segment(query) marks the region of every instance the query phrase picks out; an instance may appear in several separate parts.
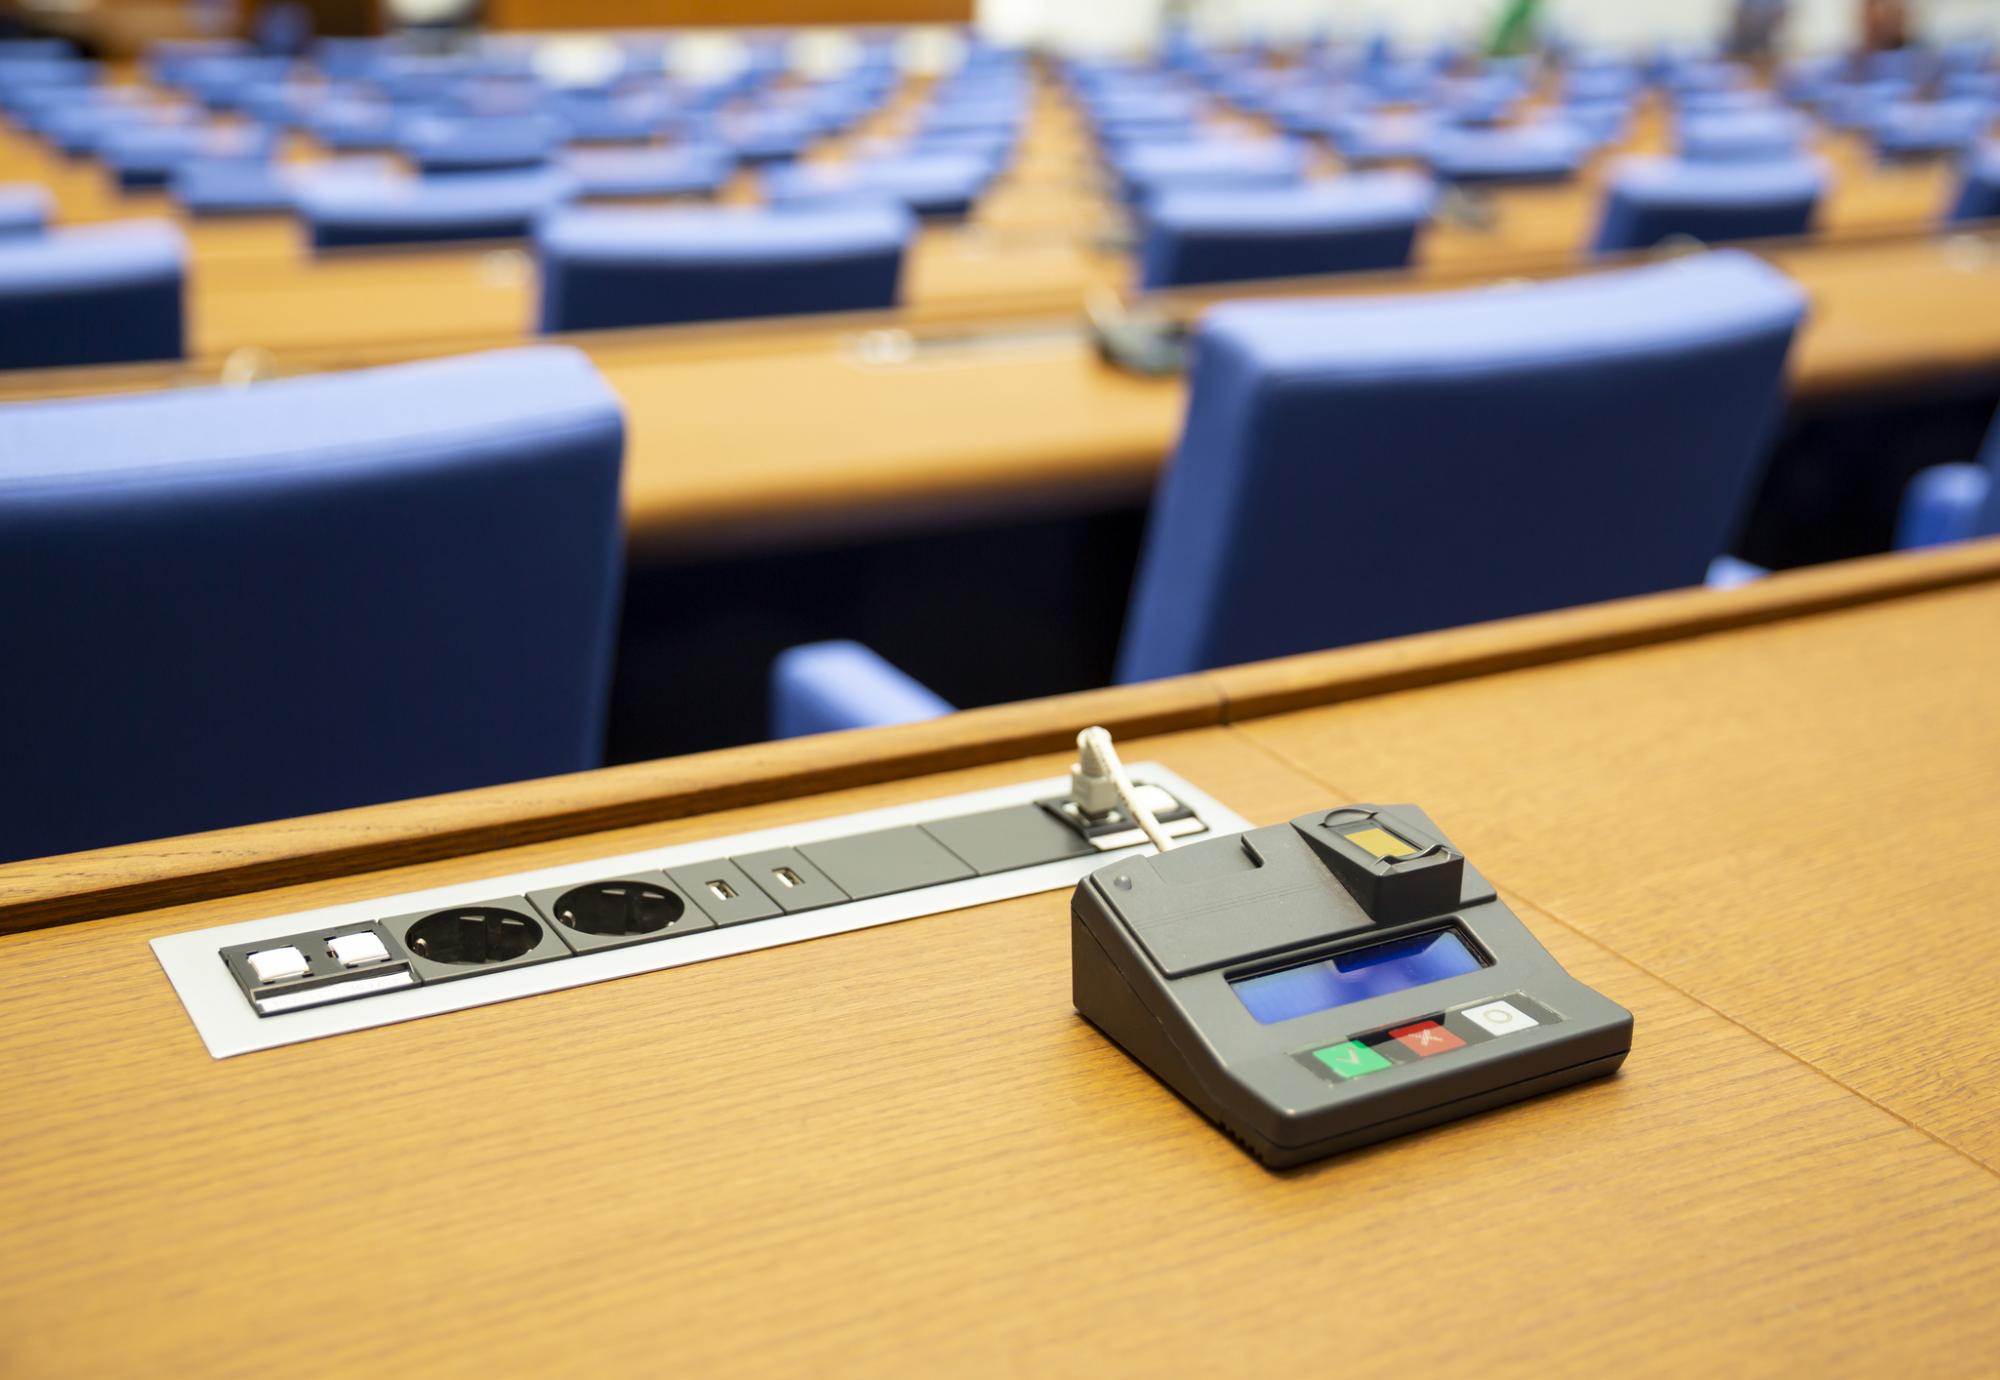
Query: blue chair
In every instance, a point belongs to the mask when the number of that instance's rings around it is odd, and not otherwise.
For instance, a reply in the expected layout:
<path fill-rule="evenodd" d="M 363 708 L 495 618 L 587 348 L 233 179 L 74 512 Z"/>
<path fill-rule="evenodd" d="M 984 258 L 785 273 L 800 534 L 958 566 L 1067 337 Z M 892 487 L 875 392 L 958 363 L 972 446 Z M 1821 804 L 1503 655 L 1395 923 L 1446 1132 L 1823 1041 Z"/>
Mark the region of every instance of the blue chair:
<path fill-rule="evenodd" d="M 871 159 L 839 165 L 785 165 L 765 171 L 761 183 L 766 200 L 775 207 L 823 207 L 836 204 L 885 203 L 900 205 L 922 218 L 958 218 L 968 215 L 994 174 L 991 163 L 975 155 L 934 154 Z"/>
<path fill-rule="evenodd" d="M 538 230 L 537 247 L 541 270 L 540 330 L 552 332 L 808 313 L 888 309 L 896 304 L 904 256 L 914 231 L 914 219 L 903 208 L 875 205 L 786 212 L 712 208 L 653 210 L 582 208 L 549 217 Z"/>
<path fill-rule="evenodd" d="M 1793 111 L 1773 111 L 1744 114 L 1689 116 L 1678 122 L 1677 141 L 1681 158 L 1696 162 L 1731 162 L 1797 158 L 1805 151 L 1809 128 L 1805 119 Z"/>
<path fill-rule="evenodd" d="M 1143 288 L 1403 268 L 1410 262 L 1419 230 L 1432 214 L 1436 190 L 1428 180 L 1411 173 L 1357 173 L 1293 189 L 1243 192 L 1177 191 L 1159 196 L 1141 212 L 1140 280 Z"/>
<path fill-rule="evenodd" d="M 268 161 L 276 150 L 276 131 L 264 126 L 171 126 L 121 129 L 111 132 L 98 145 L 97 154 L 122 191 L 147 190 L 167 186 L 178 166 L 196 159 L 231 159 L 254 162 Z"/>
<path fill-rule="evenodd" d="M 392 106 L 380 101 L 342 97 L 324 100 L 300 112 L 300 124 L 322 145 L 333 152 L 395 149 L 399 122 Z"/>
<path fill-rule="evenodd" d="M 2000 467 L 2000 425 L 1995 425 L 1989 432 L 1979 461 L 1930 466 L 1916 475 L 1906 490 L 1896 535 L 1897 549 L 1913 549 L 2000 533 L 2000 486 L 1993 481 Z"/>
<path fill-rule="evenodd" d="M 1387 163 L 1420 161 L 1426 156 L 1440 128 L 1433 116 L 1400 114 L 1361 114 L 1345 118 L 1337 118 L 1329 125 L 1328 136 L 1344 162 L 1353 167 L 1372 167 Z"/>
<path fill-rule="evenodd" d="M 1135 207 L 1168 192 L 1195 191 L 1218 192 L 1271 190 L 1295 187 L 1302 183 L 1310 160 L 1306 147 L 1294 140 L 1218 138 L 1178 144 L 1140 146 L 1121 154 L 1111 165 L 1124 199 Z"/>
<path fill-rule="evenodd" d="M 48 191 L 38 183 L 0 184 L 0 239 L 40 234 L 47 226 L 53 212 L 53 201 Z"/>
<path fill-rule="evenodd" d="M 2000 218 L 2000 144 L 1983 144 L 1969 151 L 1962 164 L 1959 188 L 1947 213 L 1948 223 L 1964 223 Z"/>
<path fill-rule="evenodd" d="M 189 214 L 200 218 L 285 212 L 293 209 L 295 180 L 282 166 L 268 161 L 226 158 L 194 158 L 180 164 L 173 172 L 168 185 L 175 202 Z"/>
<path fill-rule="evenodd" d="M 533 170 L 548 164 L 568 137 L 567 128 L 560 121 L 547 117 L 469 118 L 418 116 L 402 123 L 397 136 L 397 149 L 427 176 Z"/>
<path fill-rule="evenodd" d="M 676 196 L 712 196 L 721 191 L 735 171 L 735 158 L 723 146 L 702 144 L 662 148 L 576 149 L 567 153 L 559 165 L 575 184 L 580 198 L 588 200 L 640 199 Z"/>
<path fill-rule="evenodd" d="M 1441 131 L 1433 137 L 1424 153 L 1433 174 L 1443 181 L 1461 185 L 1516 185 L 1560 182 L 1574 179 L 1592 150 L 1590 141 L 1581 131 L 1552 120 L 1544 124 L 1492 130 L 1458 129 Z"/>
<path fill-rule="evenodd" d="M 51 230 L 41 235 L 0 238 L 0 368 L 38 368 L 179 358 L 184 354 L 183 295 L 188 255 L 185 239 L 167 222 L 136 221 Z"/>
<path fill-rule="evenodd" d="M 526 238 L 542 216 L 574 197 L 575 183 L 553 172 L 466 174 L 446 178 L 412 179 L 332 173 L 299 179 L 294 205 L 316 250 L 414 243 Z"/>
<path fill-rule="evenodd" d="M 1828 183 L 1826 169 L 1812 158 L 1742 163 L 1697 163 L 1657 158 L 1631 158 L 1617 162 L 1607 175 L 1604 211 L 1592 252 L 1606 254 L 1646 249 L 1666 240 L 1685 237 L 1710 244 L 1770 237 L 1796 237 L 1808 234 Z"/>
<path fill-rule="evenodd" d="M 1896 532 L 1897 549 L 1915 549 L 2000 533 L 2000 487 L 1993 484 L 1994 466 L 1990 463 L 1958 463 L 1930 467 L 1915 476 L 1906 490 Z"/>
<path fill-rule="evenodd" d="M 13 860 L 590 768 L 600 764 L 622 565 L 619 483 L 623 436 L 619 402 L 581 354 L 545 347 L 228 389 L 207 389 L 0 407 L 0 621 L 36 653 L 34 673 L 9 676 L 1 692 L 9 789 L 0 805 L 0 855 Z"/>
<path fill-rule="evenodd" d="M 198 218 L 285 213 L 295 209 L 297 189 L 302 182 L 337 177 L 378 180 L 395 176 L 394 161 L 377 155 L 357 155 L 309 164 L 291 164 L 230 158 L 189 160 L 176 168 L 169 185 L 173 198 L 183 211 Z"/>
<path fill-rule="evenodd" d="M 1212 309 L 1197 332 L 1188 416 L 1179 448 L 1157 491 L 1116 674 L 1126 682 L 1700 583 L 1749 504 L 1782 402 L 1784 362 L 1806 304 L 1796 285 L 1750 254 L 1727 253 L 1498 291 L 1332 301 L 1244 302 Z M 774 669 L 774 724 L 828 728 L 877 722 L 875 704 L 849 652 L 824 676 L 815 657 L 794 654 Z"/>
<path fill-rule="evenodd" d="M 1994 125 L 1994 107 L 1979 98 L 1927 103 L 1899 102 L 1883 108 L 1868 129 L 1878 158 L 1886 161 L 1905 160 L 1966 152 L 1980 142 Z"/>

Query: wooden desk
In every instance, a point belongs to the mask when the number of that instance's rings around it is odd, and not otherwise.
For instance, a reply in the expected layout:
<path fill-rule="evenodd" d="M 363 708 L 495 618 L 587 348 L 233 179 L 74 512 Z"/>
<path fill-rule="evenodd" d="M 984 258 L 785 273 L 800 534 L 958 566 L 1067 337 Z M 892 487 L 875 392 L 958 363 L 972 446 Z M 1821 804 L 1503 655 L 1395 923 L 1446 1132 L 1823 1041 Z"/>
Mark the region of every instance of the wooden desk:
<path fill-rule="evenodd" d="M 1408 1373 L 1987 1374 L 2000 1342 L 2000 1191 L 1991 973 L 2000 945 L 1977 918 L 2000 873 L 1990 801 L 2000 546 L 1805 571 L 1733 593 L 1688 592 L 873 733 L 799 742 L 0 869 L 0 913 L 15 920 L 77 881 L 179 905 L 0 939 L 0 1104 L 8 1109 L 0 1299 L 8 1374 L 960 1374 Z M 1635 1050 L 1620 1077 L 1279 1176 L 1259 1168 L 1070 1013 L 1066 895 L 1057 893 L 214 1063 L 204 1054 L 143 941 L 160 932 L 1006 782 L 1059 769 L 1059 736 L 1095 718 L 1262 824 L 1357 796 L 1421 800 L 1468 848 L 1567 967 L 1636 1012 Z M 469 855 L 368 871 L 457 834 Z"/>
<path fill-rule="evenodd" d="M 634 541 L 658 554 L 689 555 L 938 527 L 1009 511 L 1084 512 L 1142 501 L 1178 433 L 1185 398 L 1182 379 L 1135 377 L 1104 365 L 1073 316 L 935 322 L 912 329 L 894 317 L 877 315 L 593 334 L 571 338 L 589 352 L 628 406 L 627 509 Z M 2000 244 L 1992 235 L 1774 248 L 1765 254 L 1805 285 L 1813 308 L 1794 355 L 1793 390 L 1802 404 L 1822 404 L 1864 393 L 1989 383 L 2000 374 Z M 227 376 L 221 365 L 194 363 L 0 374 L 0 402 L 205 384 Z M 481 348 L 476 338 L 450 338 L 283 353 L 261 366 L 279 374 L 359 367 Z M 1410 290 L 1401 275 L 1293 281 L 1260 289 L 1269 293 L 1347 295 Z M 1178 296 L 1171 309 L 1189 314 L 1240 289 Z"/>

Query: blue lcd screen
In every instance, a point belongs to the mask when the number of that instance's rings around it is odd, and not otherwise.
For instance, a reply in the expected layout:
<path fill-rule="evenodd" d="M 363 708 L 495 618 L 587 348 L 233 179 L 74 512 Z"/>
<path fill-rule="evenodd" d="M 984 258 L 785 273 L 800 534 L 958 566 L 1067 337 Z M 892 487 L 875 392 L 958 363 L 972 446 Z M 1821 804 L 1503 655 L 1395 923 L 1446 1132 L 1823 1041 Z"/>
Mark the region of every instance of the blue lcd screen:
<path fill-rule="evenodd" d="M 1484 965 L 1455 931 L 1441 930 L 1381 943 L 1308 964 L 1232 981 L 1231 986 L 1259 1024 L 1270 1024 L 1473 972 Z"/>

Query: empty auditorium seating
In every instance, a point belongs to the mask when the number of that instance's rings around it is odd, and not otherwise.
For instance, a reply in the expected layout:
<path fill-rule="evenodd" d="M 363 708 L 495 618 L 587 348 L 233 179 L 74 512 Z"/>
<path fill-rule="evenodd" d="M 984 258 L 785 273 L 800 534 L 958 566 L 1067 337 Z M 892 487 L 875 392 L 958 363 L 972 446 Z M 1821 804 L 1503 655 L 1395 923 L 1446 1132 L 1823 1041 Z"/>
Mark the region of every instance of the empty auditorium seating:
<path fill-rule="evenodd" d="M 1808 123 L 1794 111 L 1764 111 L 1747 113 L 1686 116 L 1680 120 L 1677 133 L 1680 156 L 1691 161 L 1708 162 L 1750 161 L 1794 158 L 1804 151 L 1808 137 Z"/>
<path fill-rule="evenodd" d="M 968 213 L 994 175 L 990 161 L 978 155 L 943 152 L 902 157 L 883 157 L 836 165 L 788 165 L 765 172 L 762 184 L 766 199 L 777 206 L 820 206 L 839 203 L 894 203 L 921 217 L 962 217 Z"/>
<path fill-rule="evenodd" d="M 0 237 L 0 368 L 19 369 L 176 358 L 184 352 L 183 292 L 187 269 L 187 245 L 181 233 L 169 223 L 138 221 L 48 230 L 45 234 Z"/>
<path fill-rule="evenodd" d="M 316 249 L 327 249 L 464 240 L 527 237 L 540 217 L 572 198 L 577 188 L 569 178 L 553 171 L 467 174 L 452 177 L 415 179 L 335 173 L 305 177 L 297 183 L 294 205 Z"/>
<path fill-rule="evenodd" d="M 1449 129 L 1435 133 L 1424 150 L 1431 171 L 1443 181 L 1466 185 L 1495 185 L 1567 181 L 1575 176 L 1590 153 L 1590 143 L 1579 131 L 1557 123 L 1494 130 L 1474 129 Z"/>
<path fill-rule="evenodd" d="M 585 768 L 600 762 L 622 559 L 619 501 L 621 405 L 581 354 L 548 347 L 268 384 L 0 407 L 0 620 L 32 658 L 0 693 L 9 721 L 34 730 L 11 735 L 0 837 L 5 858 L 36 856 Z"/>
<path fill-rule="evenodd" d="M 577 208 L 546 219 L 535 240 L 542 274 L 540 329 L 558 331 L 819 312 L 882 309 L 896 304 L 903 261 L 915 224 L 907 210 L 885 204 L 813 210 Z"/>
<path fill-rule="evenodd" d="M 735 160 L 728 150 L 716 144 L 690 144 L 671 147 L 570 149 L 560 161 L 560 169 L 574 182 L 579 196 L 585 199 L 638 199 L 677 196 L 710 196 L 721 190 L 735 170 Z"/>
<path fill-rule="evenodd" d="M 1812 158 L 1719 163 L 1700 163 L 1669 159 L 1636 158 L 1621 161 L 1607 173 L 1604 211 L 1593 247 L 1598 254 L 1644 249 L 1669 239 L 1684 238 L 1713 243 L 1807 234 L 1828 183 L 1825 167 Z"/>
<path fill-rule="evenodd" d="M 1751 256 L 1725 254 L 1496 292 L 1318 302 L 1237 303 L 1212 310 L 1199 329 L 1186 427 L 1155 501 L 1117 670 L 1124 682 L 1699 582 L 1745 512 L 1781 399 L 1782 372 L 1805 299 L 1790 281 Z M 812 657 L 783 659 L 774 670 L 774 725 L 875 723 L 872 701 L 841 704 L 842 686 L 872 688 L 848 651 L 825 677 Z"/>
<path fill-rule="evenodd" d="M 1339 272 L 1395 269 L 1408 265 L 1419 229 L 1431 214 L 1435 190 L 1429 181 L 1412 173 L 1362 173 L 1291 189 L 1231 191 L 1171 191 L 1154 198 L 1143 211 L 1139 277 L 1146 288 Z"/>
<path fill-rule="evenodd" d="M 36 234 L 45 229 L 52 215 L 52 199 L 46 189 L 36 183 L 0 184 L 0 238 Z"/>
<path fill-rule="evenodd" d="M 1179 191 L 1233 191 L 1266 190 L 1296 186 L 1304 179 L 1311 160 L 1308 149 L 1296 141 L 1217 138 L 1194 142 L 1136 146 L 1122 153 L 1110 163 L 1122 195 L 1130 203 L 1141 204 L 1163 193 Z"/>

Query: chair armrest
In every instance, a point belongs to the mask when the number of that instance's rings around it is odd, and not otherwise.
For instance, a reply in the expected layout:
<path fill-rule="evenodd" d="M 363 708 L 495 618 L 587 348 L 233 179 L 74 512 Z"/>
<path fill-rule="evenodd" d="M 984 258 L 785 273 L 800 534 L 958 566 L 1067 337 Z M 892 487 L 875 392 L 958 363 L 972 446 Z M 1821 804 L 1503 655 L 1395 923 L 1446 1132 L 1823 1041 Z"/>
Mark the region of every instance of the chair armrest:
<path fill-rule="evenodd" d="M 1709 565 L 1704 582 L 1705 586 L 1712 589 L 1731 589 L 1762 579 L 1771 572 L 1766 568 L 1730 555 L 1722 555 L 1715 558 Z"/>
<path fill-rule="evenodd" d="M 861 643 L 845 640 L 807 644 L 785 650 L 773 661 L 770 679 L 770 732 L 775 739 L 858 728 L 912 722 L 952 714 L 952 705 Z"/>
<path fill-rule="evenodd" d="M 1956 463 L 1931 467 L 1918 473 L 1906 488 L 1897 527 L 1896 548 L 1911 549 L 1963 540 L 1975 534 L 1978 520 L 1992 483 L 1992 473 L 1980 464 Z"/>

